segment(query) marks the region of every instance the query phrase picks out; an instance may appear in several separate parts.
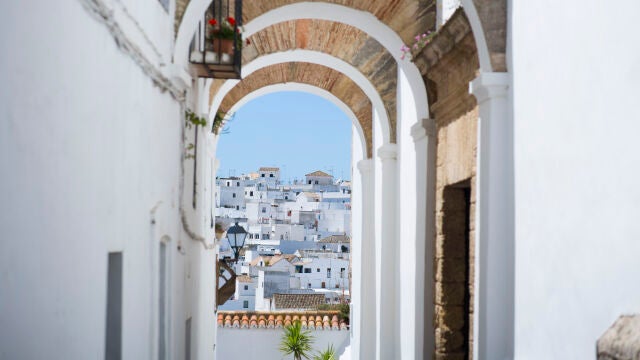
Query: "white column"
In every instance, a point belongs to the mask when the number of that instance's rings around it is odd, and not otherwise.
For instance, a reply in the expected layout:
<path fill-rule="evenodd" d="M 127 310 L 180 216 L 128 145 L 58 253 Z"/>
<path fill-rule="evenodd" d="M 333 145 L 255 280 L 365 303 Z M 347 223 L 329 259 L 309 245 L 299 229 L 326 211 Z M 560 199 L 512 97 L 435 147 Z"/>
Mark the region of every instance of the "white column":
<path fill-rule="evenodd" d="M 378 155 L 381 161 L 381 171 L 382 175 L 381 182 L 381 230 L 376 239 L 376 266 L 377 283 L 376 289 L 378 302 L 377 307 L 377 352 L 376 356 L 377 360 L 399 359 L 399 337 L 397 297 L 399 289 L 397 282 L 399 273 L 399 268 L 397 258 L 398 242 L 396 238 L 398 233 L 396 223 L 397 225 L 397 148 L 395 144 L 388 143 L 378 148 Z"/>
<path fill-rule="evenodd" d="M 508 106 L 509 75 L 505 73 L 483 73 L 472 82 L 470 89 L 477 99 L 479 108 L 477 184 L 476 201 L 476 249 L 475 294 L 474 357 L 480 359 L 513 359 L 514 323 L 514 226 L 513 147 L 513 128 Z"/>
<path fill-rule="evenodd" d="M 359 349 L 357 349 L 358 359 L 374 359 L 376 347 L 376 280 L 375 275 L 376 273 L 374 223 L 374 161 L 371 159 L 365 159 L 358 162 L 357 166 L 360 174 L 361 182 L 362 211 L 361 240 L 360 277 L 360 293 L 359 297 L 360 315 L 359 331 L 360 329 Z"/>
<path fill-rule="evenodd" d="M 435 200 L 436 146 L 437 142 L 436 135 L 436 127 L 433 119 L 422 119 L 411 128 L 411 134 L 414 140 L 416 152 L 416 247 L 415 251 L 416 263 L 416 271 L 414 280 L 415 292 L 415 315 L 421 317 L 420 321 L 416 321 L 414 332 L 416 340 L 415 349 L 415 358 L 431 360 L 435 345 L 433 327 L 434 311 L 433 300 L 434 296 L 433 289 L 433 282 L 434 276 L 433 272 L 435 229 Z"/>

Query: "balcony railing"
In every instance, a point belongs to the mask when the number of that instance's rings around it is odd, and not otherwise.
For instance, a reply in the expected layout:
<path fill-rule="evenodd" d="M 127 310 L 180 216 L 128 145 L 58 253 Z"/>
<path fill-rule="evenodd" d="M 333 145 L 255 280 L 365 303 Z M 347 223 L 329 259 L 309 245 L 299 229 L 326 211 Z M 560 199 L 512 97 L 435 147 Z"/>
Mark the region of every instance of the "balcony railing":
<path fill-rule="evenodd" d="M 214 0 L 205 12 L 192 41 L 189 53 L 189 59 L 198 77 L 228 79 L 241 79 L 241 55 L 243 43 L 242 32 L 242 0 Z"/>

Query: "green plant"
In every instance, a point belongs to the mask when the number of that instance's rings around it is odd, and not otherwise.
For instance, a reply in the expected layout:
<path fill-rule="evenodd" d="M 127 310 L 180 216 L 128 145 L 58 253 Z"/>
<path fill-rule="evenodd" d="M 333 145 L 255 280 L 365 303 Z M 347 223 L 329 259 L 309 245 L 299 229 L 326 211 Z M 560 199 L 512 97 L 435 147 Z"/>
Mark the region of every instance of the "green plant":
<path fill-rule="evenodd" d="M 185 127 L 190 130 L 194 126 L 203 126 L 203 127 L 207 126 L 207 122 L 206 118 L 198 116 L 192 111 L 187 109 L 185 112 Z M 195 146 L 192 142 L 185 145 L 185 159 L 195 159 Z"/>
<path fill-rule="evenodd" d="M 308 359 L 307 353 L 311 351 L 311 346 L 313 342 L 313 338 L 310 331 L 306 330 L 303 332 L 300 321 L 296 321 L 291 325 L 285 327 L 283 335 L 281 339 L 279 350 L 285 355 L 289 355 L 293 354 L 295 360 L 300 360 L 303 358 Z"/>
<path fill-rule="evenodd" d="M 209 39 L 218 39 L 235 40 L 235 45 L 237 50 L 241 50 L 243 45 L 242 37 L 242 33 L 245 29 L 241 26 L 236 26 L 236 20 L 232 17 L 228 17 L 222 20 L 220 24 L 215 18 L 211 18 L 208 22 L 211 28 L 209 34 Z M 251 44 L 250 43 L 249 39 L 247 39 L 247 45 Z"/>
<path fill-rule="evenodd" d="M 229 116 L 225 113 L 219 110 L 215 114 L 213 123 L 212 130 L 214 134 L 218 135 L 220 131 L 220 129 L 225 122 L 230 121 L 233 116 L 233 115 Z M 225 130 L 224 128 L 222 133 L 226 133 L 226 128 Z"/>
<path fill-rule="evenodd" d="M 335 351 L 332 344 L 329 344 L 329 345 L 326 350 L 319 352 L 315 355 L 314 354 L 313 360 L 336 360 L 336 356 Z"/>
<path fill-rule="evenodd" d="M 203 126 L 203 127 L 207 126 L 207 122 L 206 118 L 202 117 L 200 117 L 190 110 L 185 110 L 186 127 L 190 129 L 193 125 L 198 126 Z"/>

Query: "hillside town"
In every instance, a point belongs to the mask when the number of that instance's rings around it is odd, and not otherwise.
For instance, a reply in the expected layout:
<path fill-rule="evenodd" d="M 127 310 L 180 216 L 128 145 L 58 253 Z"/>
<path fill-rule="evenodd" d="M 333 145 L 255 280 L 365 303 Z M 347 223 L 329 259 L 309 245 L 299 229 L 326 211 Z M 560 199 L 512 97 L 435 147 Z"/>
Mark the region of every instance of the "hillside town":
<path fill-rule="evenodd" d="M 246 238 L 230 277 L 220 276 L 223 286 L 225 281 L 235 281 L 235 291 L 218 300 L 220 310 L 275 311 L 292 311 L 313 310 L 324 304 L 349 304 L 350 298 L 351 182 L 337 179 L 321 170 L 306 174 L 303 180 L 296 180 L 286 183 L 282 182 L 280 169 L 276 167 L 261 167 L 257 172 L 235 177 L 216 178 L 215 200 L 217 225 L 223 229 L 228 229 L 235 224 L 246 230 Z M 235 254 L 226 236 L 220 243 L 219 259 L 233 261 Z"/>

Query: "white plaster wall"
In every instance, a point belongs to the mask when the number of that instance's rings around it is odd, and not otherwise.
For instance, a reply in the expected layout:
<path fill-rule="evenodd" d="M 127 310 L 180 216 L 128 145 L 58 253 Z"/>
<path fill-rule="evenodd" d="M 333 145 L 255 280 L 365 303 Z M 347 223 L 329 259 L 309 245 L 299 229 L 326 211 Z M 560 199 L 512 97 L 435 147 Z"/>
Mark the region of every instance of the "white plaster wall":
<path fill-rule="evenodd" d="M 87 13 L 79 1 L 56 2 L 18 1 L 2 3 L 0 11 L 0 43 L 5 50 L 0 59 L 0 113 L 0 170 L 1 208 L 0 275 L 0 359 L 99 359 L 104 355 L 107 258 L 109 251 L 124 251 L 123 314 L 123 358 L 139 359 L 152 358 L 154 353 L 157 300 L 157 244 L 164 235 L 168 236 L 170 306 L 173 310 L 169 346 L 174 358 L 180 358 L 184 352 L 184 320 L 190 313 L 191 283 L 185 279 L 191 268 L 185 260 L 196 244 L 182 242 L 182 252 L 178 252 L 179 235 L 177 207 L 180 169 L 182 110 L 168 92 L 162 93 L 132 60 L 119 49 L 105 26 Z M 173 19 L 156 12 L 146 15 L 142 27 L 149 21 L 170 29 Z"/>
<path fill-rule="evenodd" d="M 362 275 L 360 270 L 362 262 L 362 248 L 363 244 L 362 233 L 363 210 L 362 201 L 363 197 L 362 190 L 362 181 L 360 173 L 357 167 L 357 163 L 365 157 L 361 150 L 361 147 L 355 145 L 357 140 L 355 128 L 352 132 L 351 183 L 353 184 L 352 188 L 351 199 L 352 204 L 351 213 L 352 228 L 351 249 L 351 298 L 352 300 L 350 309 L 351 313 L 350 318 L 350 342 L 354 360 L 359 358 L 359 350 L 361 329 L 360 325 L 362 317 L 361 309 L 362 295 Z M 370 197 L 374 194 L 368 194 Z"/>
<path fill-rule="evenodd" d="M 278 349 L 284 329 L 245 329 L 219 328 L 217 342 L 217 358 L 228 360 L 262 359 L 267 360 L 280 360 L 293 357 L 285 357 Z M 311 333 L 314 339 L 312 346 L 313 350 L 310 355 L 315 355 L 316 352 L 327 349 L 328 345 L 332 344 L 338 355 L 341 354 L 349 343 L 349 332 L 345 330 L 312 330 Z M 246 346 L 249 338 L 251 342 L 251 346 Z"/>
<path fill-rule="evenodd" d="M 640 11 L 640 3 L 634 0 L 623 0 L 614 5 L 596 0 L 562 2 L 542 0 L 533 2 L 510 2 L 510 66 L 513 70 L 513 110 L 514 116 L 516 265 L 515 354 L 516 359 L 586 359 L 595 357 L 595 341 L 621 313 L 640 313 L 639 259 L 640 249 L 640 188 L 638 184 L 640 157 L 638 146 L 638 96 L 640 49 L 637 45 L 637 15 Z"/>

